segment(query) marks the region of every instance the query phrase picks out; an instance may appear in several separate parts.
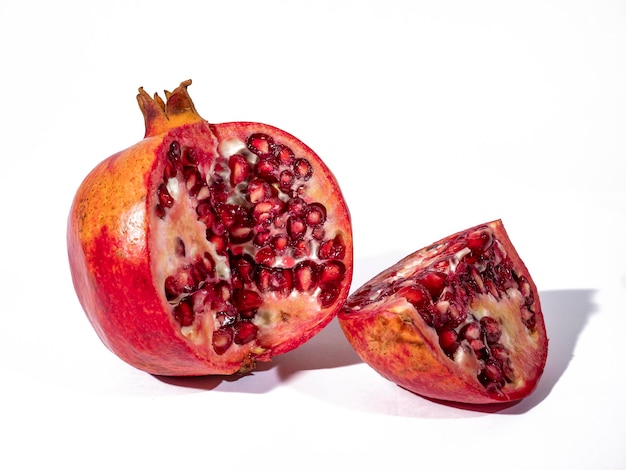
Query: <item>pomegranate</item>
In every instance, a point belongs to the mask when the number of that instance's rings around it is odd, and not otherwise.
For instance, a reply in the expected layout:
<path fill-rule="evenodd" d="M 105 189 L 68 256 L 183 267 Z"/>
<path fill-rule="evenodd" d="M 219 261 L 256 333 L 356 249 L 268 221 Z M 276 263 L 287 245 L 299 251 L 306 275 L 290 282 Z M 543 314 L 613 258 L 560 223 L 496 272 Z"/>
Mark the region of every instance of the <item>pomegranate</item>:
<path fill-rule="evenodd" d="M 347 338 L 363 360 L 384 377 L 415 393 L 438 400 L 474 404 L 518 401 L 527 396 L 534 390 L 545 366 L 548 343 L 537 289 L 530 275 L 511 242 L 501 222 L 497 220 L 454 234 L 408 256 L 370 280 L 352 294 L 338 315 L 339 322 Z"/>
<path fill-rule="evenodd" d="M 267 361 L 304 343 L 329 323 L 343 304 L 349 292 L 353 263 L 351 223 L 348 209 L 335 177 L 314 151 L 290 134 L 266 124 L 243 122 L 210 124 L 199 116 L 188 93 L 189 79 L 162 99 L 156 93 L 152 99 L 141 87 L 137 99 L 145 120 L 145 138 L 137 144 L 104 160 L 85 178 L 76 193 L 69 215 L 67 237 L 70 268 L 76 293 L 94 329 L 107 347 L 129 364 L 153 374 L 179 376 L 244 373 L 254 368 L 257 361 Z"/>

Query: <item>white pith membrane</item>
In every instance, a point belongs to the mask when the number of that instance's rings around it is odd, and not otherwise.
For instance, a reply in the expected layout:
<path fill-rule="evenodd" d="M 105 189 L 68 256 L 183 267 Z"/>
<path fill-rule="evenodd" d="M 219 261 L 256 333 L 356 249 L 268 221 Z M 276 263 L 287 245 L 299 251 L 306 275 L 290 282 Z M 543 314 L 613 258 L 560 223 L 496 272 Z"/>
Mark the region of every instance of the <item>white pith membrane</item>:
<path fill-rule="evenodd" d="M 312 221 L 315 214 L 311 208 L 316 201 L 310 200 L 308 186 L 315 183 L 315 174 L 295 178 L 290 187 L 266 179 L 274 198 L 278 198 L 284 205 L 281 211 L 266 213 L 261 210 L 268 197 L 251 202 L 247 192 L 250 182 L 265 179 L 255 174 L 255 166 L 262 158 L 248 149 L 247 143 L 236 138 L 220 142 L 213 158 L 202 159 L 196 167 L 202 176 L 199 184 L 186 176 L 183 163 L 174 174 L 165 174 L 163 182 L 172 203 L 163 208 L 157 192 L 152 241 L 158 252 L 172 254 L 154 260 L 155 286 L 160 286 L 166 298 L 166 283 L 173 277 L 178 279 L 177 295 L 168 298 L 174 322 L 179 324 L 181 333 L 201 349 L 204 344 L 206 356 L 224 356 L 224 360 L 239 360 L 243 357 L 264 355 L 272 345 L 290 340 L 294 332 L 293 323 L 298 321 L 307 331 L 306 324 L 319 322 L 317 312 L 334 304 L 333 296 L 338 293 L 345 271 L 341 255 L 320 256 L 320 245 L 331 246 L 334 239 L 341 236 L 341 231 L 336 227 L 331 213 L 320 223 L 307 224 L 305 234 L 289 238 L 288 228 L 290 214 L 286 207 L 298 195 L 305 201 Z M 290 244 L 282 249 L 272 247 L 273 255 L 254 262 L 255 269 L 268 273 L 269 288 L 261 289 L 255 281 L 240 281 L 237 288 L 233 289 L 233 277 L 238 275 L 232 261 L 258 257 L 261 249 L 269 246 L 275 236 L 286 236 Z M 313 261 L 318 265 L 317 282 L 309 289 L 297 290 L 295 268 L 303 261 Z M 249 166 L 249 175 L 231 188 L 229 161 L 232 156 L 245 158 Z M 237 312 L 234 291 L 260 294 L 263 302 L 247 312 Z M 240 226 L 240 219 L 227 229 L 220 211 L 235 206 L 245 209 L 232 217 L 243 217 L 247 222 Z M 198 205 L 211 202 L 213 223 L 208 226 L 199 218 Z M 178 153 L 183 161 L 185 152 L 199 150 L 174 140 L 167 154 Z M 180 304 L 190 305 L 192 313 L 180 321 Z M 227 250 L 223 252 L 210 236 L 226 241 Z M 223 200 L 219 204 L 211 188 L 222 188 Z M 278 285 L 280 272 L 287 277 L 285 290 Z M 249 223 L 257 206 L 262 220 Z M 262 246 L 255 236 L 261 230 L 267 238 Z M 303 270 L 297 280 L 307 281 L 307 270 Z M 278 170 L 284 172 L 289 166 L 281 163 Z M 177 145 L 180 149 L 174 152 L 172 145 Z M 322 271 L 327 282 L 322 284 Z M 338 275 L 337 284 L 331 278 Z"/>
<path fill-rule="evenodd" d="M 443 351 L 447 357 L 467 371 L 491 393 L 506 394 L 506 388 L 516 389 L 524 387 L 526 370 L 536 367 L 532 352 L 538 349 L 540 338 L 534 327 L 535 313 L 533 309 L 534 300 L 530 285 L 525 278 L 515 271 L 502 243 L 498 240 L 488 226 L 482 226 L 474 234 L 489 234 L 485 252 L 476 256 L 461 237 L 446 243 L 436 244 L 420 252 L 419 256 L 407 257 L 401 267 L 390 277 L 381 277 L 357 290 L 349 299 L 346 306 L 348 312 L 385 310 L 385 303 L 393 304 L 388 310 L 404 317 L 408 308 L 414 312 L 413 320 L 429 326 L 434 338 L 449 333 L 457 338 L 448 351 Z M 423 285 L 424 281 L 417 278 L 425 272 L 437 272 L 445 275 L 446 285 L 427 307 L 441 314 L 439 323 L 428 316 L 422 305 L 418 306 L 407 297 L 403 304 L 396 301 L 404 292 L 417 284 Z M 489 340 L 485 327 L 480 327 L 482 320 L 496 325 Z M 471 327 L 476 334 L 471 339 L 467 338 Z"/>

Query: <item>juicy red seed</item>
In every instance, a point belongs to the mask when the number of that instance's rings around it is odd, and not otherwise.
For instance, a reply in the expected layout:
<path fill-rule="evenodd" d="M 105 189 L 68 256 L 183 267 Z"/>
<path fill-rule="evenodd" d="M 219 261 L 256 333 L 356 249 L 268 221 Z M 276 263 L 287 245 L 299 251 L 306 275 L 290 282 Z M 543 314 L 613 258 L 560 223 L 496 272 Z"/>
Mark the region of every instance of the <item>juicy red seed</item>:
<path fill-rule="evenodd" d="M 292 240 L 298 240 L 302 238 L 305 234 L 307 229 L 306 225 L 302 219 L 296 216 L 290 216 L 287 222 L 287 232 Z"/>
<path fill-rule="evenodd" d="M 251 211 L 253 219 L 259 224 L 268 224 L 272 222 L 278 214 L 282 212 L 284 208 L 284 204 L 279 198 L 273 197 L 256 204 Z"/>
<path fill-rule="evenodd" d="M 314 227 L 323 224 L 326 220 L 327 215 L 326 212 L 326 208 L 322 205 L 318 203 L 313 203 L 309 205 L 306 217 L 306 222 L 308 226 Z"/>
<path fill-rule="evenodd" d="M 431 304 L 431 297 L 428 291 L 422 286 L 418 284 L 402 287 L 398 292 L 398 295 L 403 297 L 417 309 L 420 310 L 425 308 Z"/>
<path fill-rule="evenodd" d="M 292 278 L 292 273 L 289 269 L 275 268 L 272 271 L 271 280 L 270 280 L 273 291 L 279 292 L 284 294 L 288 294 L 291 292 L 293 283 Z"/>
<path fill-rule="evenodd" d="M 236 186 L 236 185 L 245 181 L 249 174 L 250 170 L 249 164 L 244 156 L 236 154 L 230 157 L 228 164 L 230 171 L 230 182 L 232 186 Z"/>
<path fill-rule="evenodd" d="M 483 254 L 486 250 L 490 248 L 493 242 L 493 238 L 490 232 L 486 229 L 473 232 L 468 234 L 466 238 L 468 247 L 474 254 L 478 255 Z"/>
<path fill-rule="evenodd" d="M 256 173 L 258 177 L 263 179 L 269 182 L 273 182 L 277 180 L 279 165 L 277 160 L 273 158 L 266 158 L 258 161 L 255 167 Z"/>
<path fill-rule="evenodd" d="M 206 238 L 214 247 L 217 254 L 221 256 L 225 255 L 227 250 L 228 244 L 228 240 L 225 235 L 221 235 L 214 233 L 211 229 L 207 229 L 206 234 Z"/>
<path fill-rule="evenodd" d="M 447 311 L 448 319 L 447 323 L 450 327 L 455 328 L 462 324 L 466 320 L 467 314 L 466 310 L 460 307 L 456 303 L 452 303 L 451 302 Z"/>
<path fill-rule="evenodd" d="M 246 254 L 241 256 L 233 256 L 230 261 L 232 276 L 236 277 L 240 280 L 245 284 L 248 284 L 253 282 L 255 274 L 255 269 L 256 265 L 254 260 L 250 255 Z"/>
<path fill-rule="evenodd" d="M 443 329 L 439 334 L 439 343 L 441 347 L 446 354 L 451 355 L 456 351 L 459 346 L 459 340 L 457 332 L 453 329 Z"/>
<path fill-rule="evenodd" d="M 273 246 L 277 253 L 281 253 L 287 248 L 289 244 L 289 240 L 287 236 L 283 234 L 279 234 L 272 237 L 271 241 L 271 245 Z"/>
<path fill-rule="evenodd" d="M 174 203 L 174 199 L 170 194 L 165 184 L 166 183 L 161 183 L 157 190 L 157 195 L 160 205 L 164 208 L 171 208 Z"/>
<path fill-rule="evenodd" d="M 217 355 L 221 355 L 225 353 L 231 345 L 233 341 L 233 331 L 231 327 L 227 326 L 223 326 L 213 332 L 213 348 Z"/>
<path fill-rule="evenodd" d="M 504 364 L 505 363 L 507 362 L 508 358 L 508 352 L 504 346 L 501 344 L 498 343 L 490 345 L 490 351 L 493 357 L 497 360 Z"/>
<path fill-rule="evenodd" d="M 194 150 L 190 148 L 185 148 L 182 155 L 181 162 L 185 167 L 196 167 L 197 163 L 197 158 L 196 158 Z"/>
<path fill-rule="evenodd" d="M 198 220 L 202 222 L 206 227 L 211 227 L 215 221 L 215 217 L 212 206 L 211 202 L 201 202 L 196 208 L 196 212 L 198 216 Z"/>
<path fill-rule="evenodd" d="M 239 322 L 235 328 L 234 342 L 239 345 L 245 344 L 253 340 L 257 337 L 258 327 L 250 322 Z"/>
<path fill-rule="evenodd" d="M 236 309 L 240 311 L 248 311 L 252 310 L 257 309 L 262 305 L 263 301 L 260 295 L 256 292 L 251 290 L 243 289 L 234 290 L 232 302 Z"/>
<path fill-rule="evenodd" d="M 184 293 L 189 293 L 196 289 L 200 279 L 198 279 L 194 271 L 193 266 L 186 266 L 180 269 L 173 275 L 167 277 L 164 282 L 164 288 L 167 300 L 170 300 L 175 298 Z"/>
<path fill-rule="evenodd" d="M 446 275 L 442 273 L 434 271 L 427 271 L 418 277 L 417 281 L 427 289 L 431 295 L 433 301 L 436 301 L 441 295 L 443 291 L 447 284 Z"/>
<path fill-rule="evenodd" d="M 290 166 L 292 165 L 295 159 L 294 153 L 290 148 L 280 144 L 275 145 L 273 155 L 278 158 L 281 165 Z"/>
<path fill-rule="evenodd" d="M 321 225 L 317 225 L 319 226 L 314 227 L 312 231 L 312 237 L 316 240 L 323 240 L 325 236 L 325 230 L 323 226 Z"/>
<path fill-rule="evenodd" d="M 181 150 L 180 145 L 178 141 L 172 141 L 169 147 L 169 149 L 167 155 L 169 159 L 174 161 L 180 159 L 181 154 Z"/>
<path fill-rule="evenodd" d="M 228 198 L 228 189 L 226 184 L 222 180 L 217 180 L 212 183 L 209 189 L 210 190 L 211 198 L 214 204 L 219 203 L 225 203 Z"/>
<path fill-rule="evenodd" d="M 255 281 L 258 289 L 262 292 L 275 292 L 287 295 L 291 292 L 293 284 L 292 274 L 289 269 L 277 268 L 267 268 L 260 265 L 257 270 Z"/>
<path fill-rule="evenodd" d="M 266 182 L 260 179 L 255 179 L 249 183 L 247 190 L 247 198 L 252 204 L 257 203 L 274 196 L 271 186 Z"/>
<path fill-rule="evenodd" d="M 334 238 L 323 242 L 320 245 L 318 253 L 318 257 L 321 259 L 344 259 L 346 249 L 342 237 L 339 235 Z"/>
<path fill-rule="evenodd" d="M 269 136 L 265 134 L 260 133 L 256 133 L 249 136 L 246 143 L 248 150 L 259 156 L 263 156 L 268 155 L 271 153 L 274 146 L 273 143 L 273 139 Z"/>
<path fill-rule="evenodd" d="M 330 306 L 335 303 L 339 296 L 340 290 L 336 287 L 332 287 L 327 289 L 322 289 L 318 297 L 322 307 L 326 308 Z"/>
<path fill-rule="evenodd" d="M 491 317 L 485 316 L 480 319 L 480 324 L 485 334 L 486 339 L 488 343 L 495 343 L 499 340 L 501 335 L 501 331 L 499 323 Z"/>
<path fill-rule="evenodd" d="M 460 335 L 468 341 L 479 340 L 482 336 L 482 330 L 480 326 L 477 322 L 472 322 L 465 325 L 460 331 Z"/>
<path fill-rule="evenodd" d="M 197 197 L 201 189 L 206 185 L 200 173 L 197 171 L 190 174 L 186 181 L 186 187 L 190 196 Z"/>
<path fill-rule="evenodd" d="M 276 257 L 276 253 L 271 246 L 265 246 L 256 253 L 254 257 L 256 263 L 265 265 L 270 266 L 275 263 Z"/>
<path fill-rule="evenodd" d="M 294 171 L 295 178 L 306 180 L 310 179 L 313 173 L 313 169 L 310 163 L 305 159 L 300 158 L 295 160 L 293 167 Z"/>
<path fill-rule="evenodd" d="M 293 269 L 293 279 L 295 288 L 301 292 L 311 292 L 316 288 L 318 281 L 318 273 L 319 269 L 316 263 L 310 260 L 306 260 L 297 264 Z"/>
<path fill-rule="evenodd" d="M 504 378 L 503 374 L 502 365 L 498 362 L 494 360 L 487 360 L 483 372 L 485 378 L 490 381 L 495 382 L 501 382 Z"/>
<path fill-rule="evenodd" d="M 279 184 L 281 188 L 284 192 L 288 192 L 292 186 L 295 180 L 295 176 L 294 175 L 291 171 L 287 170 L 284 170 L 280 173 L 279 178 Z"/>
<path fill-rule="evenodd" d="M 324 286 L 339 286 L 345 277 L 346 271 L 346 267 L 342 262 L 333 260 L 334 261 L 328 261 L 321 265 L 320 269 L 319 282 Z"/>
<path fill-rule="evenodd" d="M 536 323 L 535 315 L 533 311 L 527 308 L 522 308 L 521 313 L 522 320 L 526 327 L 532 330 L 535 327 Z"/>
<path fill-rule="evenodd" d="M 262 247 L 269 243 L 271 238 L 271 232 L 268 230 L 261 230 L 256 233 L 253 240 L 254 245 L 258 247 Z"/>
<path fill-rule="evenodd" d="M 271 272 L 270 268 L 260 266 L 256 269 L 255 278 L 255 283 L 259 291 L 263 293 L 271 291 Z"/>
<path fill-rule="evenodd" d="M 287 211 L 291 214 L 301 217 L 305 216 L 308 208 L 307 203 L 301 198 L 298 197 L 291 199 L 288 203 Z"/>
<path fill-rule="evenodd" d="M 165 163 L 163 175 L 165 180 L 173 178 L 176 176 L 178 170 L 175 162 L 167 160 Z"/>
<path fill-rule="evenodd" d="M 195 316 L 193 309 L 192 298 L 189 296 L 184 299 L 174 308 L 173 313 L 175 320 L 182 326 L 189 326 L 193 323 Z"/>
<path fill-rule="evenodd" d="M 293 244 L 293 256 L 296 258 L 307 257 L 311 255 L 311 245 L 310 240 L 304 238 L 297 241 Z"/>

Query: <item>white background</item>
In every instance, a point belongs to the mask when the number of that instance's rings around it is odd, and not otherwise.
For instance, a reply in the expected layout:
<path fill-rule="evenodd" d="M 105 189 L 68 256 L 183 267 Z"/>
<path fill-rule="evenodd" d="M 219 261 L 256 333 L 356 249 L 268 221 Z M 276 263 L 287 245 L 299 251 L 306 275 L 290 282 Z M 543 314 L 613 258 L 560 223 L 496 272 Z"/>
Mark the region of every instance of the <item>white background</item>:
<path fill-rule="evenodd" d="M 122 1 L 90 2 L 3 0 L 0 6 L 1 247 L 0 414 L 0 468 L 256 468 L 260 469 L 335 468 L 339 463 L 350 468 L 509 468 L 626 469 L 626 417 L 624 347 L 626 284 L 626 2 L 620 1 L 278 1 Z M 172 88 L 192 77 L 190 92 L 201 115 L 209 121 L 254 120 L 280 126 L 313 147 L 336 174 L 352 212 L 356 255 L 354 288 L 402 256 L 458 230 L 500 217 L 540 289 L 550 341 L 550 356 L 537 392 L 514 407 L 482 411 L 439 405 L 397 388 L 360 362 L 334 323 L 305 345 L 238 381 L 212 378 L 162 380 L 133 369 L 108 352 L 91 329 L 72 289 L 66 254 L 65 225 L 73 194 L 88 171 L 104 158 L 141 140 L 145 129 L 134 95 L 140 85 L 150 93 Z"/>

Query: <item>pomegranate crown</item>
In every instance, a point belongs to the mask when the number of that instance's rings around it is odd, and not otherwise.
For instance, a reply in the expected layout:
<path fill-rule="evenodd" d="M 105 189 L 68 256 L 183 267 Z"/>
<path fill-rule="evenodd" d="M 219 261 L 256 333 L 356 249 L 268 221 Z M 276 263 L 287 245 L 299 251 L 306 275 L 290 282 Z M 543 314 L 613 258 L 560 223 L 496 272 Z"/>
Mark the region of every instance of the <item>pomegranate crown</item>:
<path fill-rule="evenodd" d="M 172 92 L 165 90 L 165 102 L 156 92 L 152 98 L 141 86 L 137 97 L 138 103 L 144 117 L 145 125 L 145 137 L 148 137 L 161 134 L 173 128 L 186 124 L 202 121 L 202 117 L 198 114 L 188 93 L 187 88 L 192 83 L 191 79 L 184 81 Z"/>

